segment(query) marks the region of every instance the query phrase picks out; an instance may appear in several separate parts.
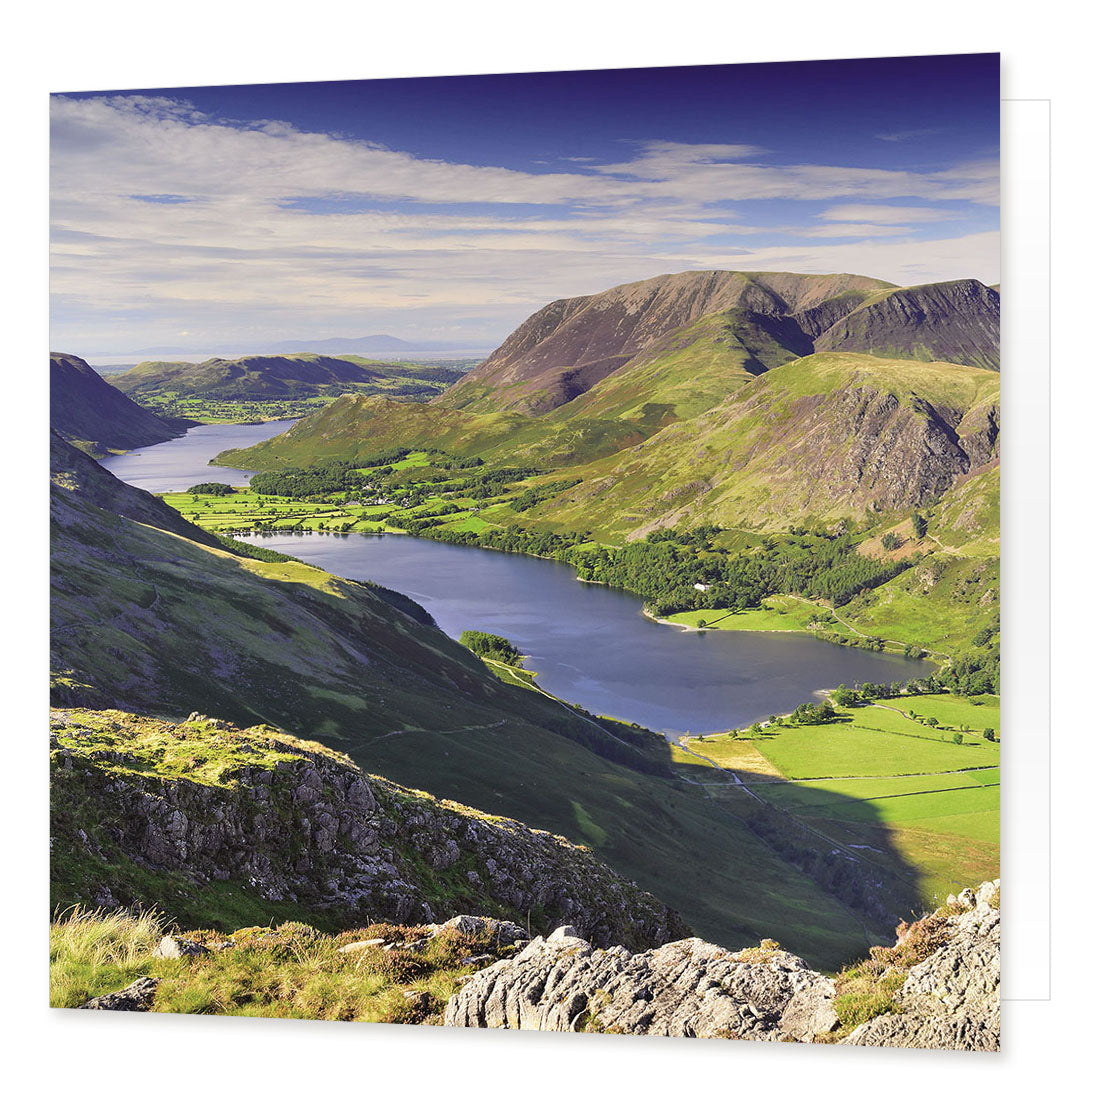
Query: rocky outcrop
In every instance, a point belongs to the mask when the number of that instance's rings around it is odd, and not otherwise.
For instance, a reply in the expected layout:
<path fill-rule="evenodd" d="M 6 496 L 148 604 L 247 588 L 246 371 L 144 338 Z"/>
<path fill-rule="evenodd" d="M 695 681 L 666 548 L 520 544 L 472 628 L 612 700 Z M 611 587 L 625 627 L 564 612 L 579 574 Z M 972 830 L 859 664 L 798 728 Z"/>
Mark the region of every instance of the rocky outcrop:
<path fill-rule="evenodd" d="M 137 404 L 98 375 L 88 363 L 74 354 L 50 353 L 50 424 L 52 429 L 90 453 L 101 454 L 156 444 L 183 434 L 192 422 L 164 418 Z"/>
<path fill-rule="evenodd" d="M 178 725 L 116 712 L 54 711 L 51 744 L 54 851 L 85 868 L 81 879 L 54 902 L 111 907 L 136 901 L 178 911 L 181 880 L 200 887 L 221 883 L 235 884 L 260 904 L 278 902 L 330 927 L 366 925 L 381 920 L 420 924 L 470 911 L 495 915 L 538 930 L 569 921 L 595 943 L 649 946 L 683 935 L 687 927 L 669 908 L 601 863 L 590 851 L 563 838 L 402 787 L 362 771 L 345 756 L 264 726 L 242 731 L 198 715 Z M 150 897 L 149 874 L 164 877 L 163 898 Z M 137 868 L 143 876 L 131 882 L 125 868 Z"/>
<path fill-rule="evenodd" d="M 694 937 L 634 955 L 620 945 L 603 951 L 577 935 L 575 929 L 564 926 L 547 938 L 534 939 L 516 958 L 499 962 L 475 975 L 448 1004 L 444 1023 L 455 1026 L 561 1031 L 597 1031 L 642 1035 L 808 1041 L 838 1025 L 832 1002 L 835 984 L 789 952 L 767 947 L 734 953 Z"/>
<path fill-rule="evenodd" d="M 875 1017 L 855 1029 L 844 1041 L 850 1045 L 992 1051 L 999 1050 L 1000 1022 L 1000 918 L 998 881 L 984 883 L 976 893 L 968 890 L 948 903 L 961 911 L 947 919 L 946 941 L 924 960 L 912 967 L 895 999 L 893 1011 Z"/>
<path fill-rule="evenodd" d="M 878 1014 L 853 1028 L 846 974 L 837 980 L 813 970 L 801 959 L 768 942 L 736 953 L 697 939 L 686 939 L 634 954 L 619 945 L 603 951 L 566 926 L 532 941 L 519 954 L 476 973 L 448 1003 L 444 1022 L 451 1026 L 809 1042 L 841 1042 L 848 1045 L 926 1047 L 942 1049 L 997 1050 L 999 1042 L 999 881 L 950 899 L 946 909 L 902 929 L 896 947 L 878 950 L 864 966 L 877 982 L 907 974 L 893 999 L 876 1002 Z"/>

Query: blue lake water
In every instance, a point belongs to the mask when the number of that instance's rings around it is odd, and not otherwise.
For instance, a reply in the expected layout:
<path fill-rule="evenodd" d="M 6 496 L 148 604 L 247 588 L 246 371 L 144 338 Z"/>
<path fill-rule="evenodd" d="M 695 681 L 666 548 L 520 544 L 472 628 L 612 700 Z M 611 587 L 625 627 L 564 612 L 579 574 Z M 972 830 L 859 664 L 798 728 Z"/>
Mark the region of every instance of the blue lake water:
<path fill-rule="evenodd" d="M 206 424 L 189 429 L 185 435 L 165 442 L 101 460 L 101 464 L 122 480 L 154 494 L 180 490 L 205 481 L 218 481 L 237 486 L 246 486 L 252 471 L 209 465 L 210 459 L 223 450 L 249 446 L 286 431 L 297 420 L 290 419 L 259 424 Z"/>
<path fill-rule="evenodd" d="M 411 596 L 425 607 L 444 631 L 455 638 L 466 628 L 505 635 L 524 652 L 542 687 L 568 701 L 669 734 L 710 732 L 744 725 L 770 714 L 786 712 L 836 684 L 905 680 L 928 673 L 927 663 L 833 645 L 799 634 L 683 630 L 645 618 L 640 598 L 607 587 L 577 582 L 573 569 L 555 562 L 397 535 L 289 534 L 248 536 L 246 540 L 284 552 L 343 576 L 373 581 Z M 153 492 L 169 492 L 209 479 L 244 486 L 251 472 L 207 465 L 210 458 L 226 448 L 247 446 L 285 430 L 293 421 L 255 425 L 203 425 L 174 440 L 102 461 L 122 480 Z"/>
<path fill-rule="evenodd" d="M 571 567 L 552 561 L 396 535 L 302 533 L 248 536 L 245 540 L 284 552 L 343 576 L 372 581 L 407 594 L 427 609 L 445 632 L 455 638 L 466 628 L 504 635 L 529 657 L 526 666 L 538 673 L 538 683 L 548 691 L 595 712 L 629 720 L 666 733 L 709 732 L 744 725 L 814 699 L 814 692 L 840 684 L 905 680 L 928 673 L 924 662 L 833 645 L 799 634 L 684 630 L 645 618 L 639 597 L 599 585 L 580 583 Z"/>

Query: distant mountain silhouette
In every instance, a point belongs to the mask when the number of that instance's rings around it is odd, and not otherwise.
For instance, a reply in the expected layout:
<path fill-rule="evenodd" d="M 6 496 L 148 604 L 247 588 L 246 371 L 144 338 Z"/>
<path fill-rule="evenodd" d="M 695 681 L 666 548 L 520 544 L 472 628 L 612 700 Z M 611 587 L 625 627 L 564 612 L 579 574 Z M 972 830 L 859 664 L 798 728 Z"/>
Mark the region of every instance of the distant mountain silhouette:
<path fill-rule="evenodd" d="M 489 344 L 455 341 L 409 341 L 386 334 L 374 334 L 358 337 L 336 337 L 278 341 L 247 349 L 253 354 L 278 354 L 295 352 L 382 354 L 406 356 L 436 356 L 441 357 L 485 354 L 492 348 Z M 189 355 L 209 351 L 208 347 L 200 348 L 166 345 L 139 349 L 128 353 L 136 356 Z"/>

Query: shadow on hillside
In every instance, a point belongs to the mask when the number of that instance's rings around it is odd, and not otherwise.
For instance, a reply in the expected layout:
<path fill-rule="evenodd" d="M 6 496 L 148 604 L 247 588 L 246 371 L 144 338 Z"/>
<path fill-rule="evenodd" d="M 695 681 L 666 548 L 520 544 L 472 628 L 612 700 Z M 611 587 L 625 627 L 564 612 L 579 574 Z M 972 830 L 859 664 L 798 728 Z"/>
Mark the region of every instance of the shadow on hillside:
<path fill-rule="evenodd" d="M 781 776 L 744 768 L 717 768 L 701 761 L 686 763 L 681 757 L 672 764 L 677 776 L 690 784 L 705 787 L 707 796 L 736 818 L 782 859 L 803 874 L 863 924 L 871 942 L 893 944 L 897 923 L 922 915 L 930 906 L 921 891 L 921 870 L 899 849 L 890 826 L 872 802 L 832 792 L 815 791 L 816 798 L 805 799 L 805 787 Z M 764 933 L 783 942 L 783 928 Z"/>

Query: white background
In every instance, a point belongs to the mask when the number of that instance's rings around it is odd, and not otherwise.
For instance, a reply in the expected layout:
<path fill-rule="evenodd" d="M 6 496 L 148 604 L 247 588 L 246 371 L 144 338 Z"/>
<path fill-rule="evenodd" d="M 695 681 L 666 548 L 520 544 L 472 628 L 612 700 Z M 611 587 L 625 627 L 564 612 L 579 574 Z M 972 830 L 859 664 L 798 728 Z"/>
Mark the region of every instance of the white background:
<path fill-rule="evenodd" d="M 3 166 L 3 334 L 0 369 L 16 408 L 2 422 L 6 457 L 3 694 L 2 958 L 5 1070 L 18 1095 L 77 1095 L 129 1090 L 161 1096 L 389 1094 L 405 1097 L 669 1096 L 689 1093 L 845 1096 L 868 1089 L 899 1097 L 1043 1085 L 1089 1057 L 1095 880 L 1090 838 L 1094 831 L 1097 721 L 1085 715 L 1096 672 L 1090 641 L 1098 624 L 1092 564 L 1096 543 L 1096 379 L 1100 331 L 1095 324 L 1095 66 L 1092 38 L 1062 3 L 1029 8 L 1026 19 L 997 6 L 931 1 L 920 5 L 788 3 L 751 7 L 732 3 L 470 2 L 375 6 L 366 3 L 248 4 L 199 0 L 181 5 L 61 0 L 39 9 L 25 5 L 5 15 Z M 58 90 L 847 57 L 1001 50 L 1005 97 L 1053 100 L 1053 371 L 1054 638 L 1053 937 L 1045 942 L 1038 863 L 1011 881 L 1013 850 L 1005 850 L 1006 899 L 1030 893 L 1027 937 L 1005 959 L 1030 956 L 1027 995 L 1034 996 L 1046 967 L 1034 964 L 1053 947 L 1052 1000 L 1006 1004 L 1002 1055 L 988 1056 L 586 1036 L 482 1033 L 394 1027 L 65 1013 L 46 1010 L 47 831 L 44 726 L 47 650 L 46 426 L 47 268 L 47 92 Z M 1005 789 L 1006 837 L 1044 838 L 1030 813 L 1044 803 L 1045 745 L 1022 727 L 1009 765 L 1019 783 Z M 1005 660 L 1022 708 L 1040 698 L 1045 654 L 1034 616 L 1022 649 L 1033 661 Z M 1034 321 L 1048 305 L 1020 270 L 1016 294 L 1006 285 L 1006 338 L 1012 339 L 1009 308 Z M 1023 429 L 1006 447 L 1027 447 L 1041 466 L 1044 434 L 1027 425 L 1027 400 L 1014 413 Z M 1022 483 L 1008 486 L 1006 512 L 1031 510 L 1041 535 L 1042 501 L 1025 503 Z M 1028 212 L 1006 208 L 1005 242 L 1023 240 Z M 1037 556 L 1017 573 L 1033 594 L 1047 583 Z M 1041 370 L 1042 353 L 1020 346 L 1012 371 Z"/>

